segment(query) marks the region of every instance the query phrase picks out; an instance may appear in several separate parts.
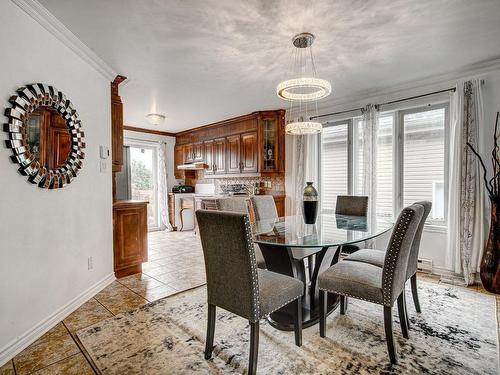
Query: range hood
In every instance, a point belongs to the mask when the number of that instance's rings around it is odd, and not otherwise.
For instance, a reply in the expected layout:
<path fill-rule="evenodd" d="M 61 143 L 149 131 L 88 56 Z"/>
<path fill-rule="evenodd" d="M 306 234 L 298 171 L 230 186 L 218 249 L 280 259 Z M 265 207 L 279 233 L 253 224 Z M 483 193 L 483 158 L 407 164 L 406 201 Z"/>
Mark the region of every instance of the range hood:
<path fill-rule="evenodd" d="M 202 170 L 207 169 L 209 168 L 208 164 L 201 162 L 194 162 L 196 163 L 191 163 L 179 165 L 177 168 L 177 169 L 182 170 Z"/>

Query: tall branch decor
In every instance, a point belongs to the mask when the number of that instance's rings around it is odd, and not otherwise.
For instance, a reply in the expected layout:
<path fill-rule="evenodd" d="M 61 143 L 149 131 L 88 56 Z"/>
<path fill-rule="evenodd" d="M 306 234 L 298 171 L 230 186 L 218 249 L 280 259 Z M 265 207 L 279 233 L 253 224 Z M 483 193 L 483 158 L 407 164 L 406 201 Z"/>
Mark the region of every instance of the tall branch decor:
<path fill-rule="evenodd" d="M 500 113 L 497 111 L 494 134 L 494 146 L 491 155 L 491 159 L 493 170 L 493 175 L 488 181 L 488 176 L 486 166 L 482 158 L 472 144 L 467 141 L 467 145 L 477 158 L 482 168 L 484 184 L 491 202 L 491 222 L 488 240 L 482 258 L 480 268 L 480 275 L 484 288 L 488 291 L 493 293 L 500 294 L 500 201 L 500 165 L 498 139 L 498 125 Z"/>

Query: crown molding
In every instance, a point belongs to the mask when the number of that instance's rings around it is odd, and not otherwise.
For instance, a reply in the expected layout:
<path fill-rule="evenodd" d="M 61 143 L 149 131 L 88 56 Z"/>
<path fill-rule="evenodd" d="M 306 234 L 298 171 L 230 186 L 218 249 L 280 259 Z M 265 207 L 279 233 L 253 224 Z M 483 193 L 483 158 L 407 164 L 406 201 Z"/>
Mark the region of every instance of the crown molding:
<path fill-rule="evenodd" d="M 116 77 L 117 72 L 112 68 L 86 45 L 61 22 L 36 0 L 10 0 L 59 40 L 67 47 L 79 56 L 107 79 L 111 81 Z"/>
<path fill-rule="evenodd" d="M 389 87 L 384 87 L 377 89 L 371 89 L 359 92 L 352 95 L 340 96 L 333 100 L 324 102 L 318 105 L 318 113 L 324 110 L 331 110 L 332 108 L 353 105 L 352 103 L 361 102 L 369 103 L 371 99 L 378 97 L 389 96 L 396 96 L 399 94 L 405 95 L 410 91 L 417 91 L 421 90 L 423 94 L 432 86 L 434 90 L 446 88 L 450 85 L 454 85 L 459 79 L 467 79 L 482 75 L 490 72 L 500 70 L 500 58 L 496 58 L 484 61 L 463 67 L 463 68 L 441 74 L 429 76 L 419 79 L 408 81 L 401 84 Z"/>

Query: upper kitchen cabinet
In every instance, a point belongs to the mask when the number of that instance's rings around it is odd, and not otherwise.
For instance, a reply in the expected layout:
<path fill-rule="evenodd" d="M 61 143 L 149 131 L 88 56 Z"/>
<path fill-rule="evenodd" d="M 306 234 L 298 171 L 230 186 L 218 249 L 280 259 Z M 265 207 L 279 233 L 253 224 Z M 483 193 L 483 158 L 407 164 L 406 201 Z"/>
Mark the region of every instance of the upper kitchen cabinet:
<path fill-rule="evenodd" d="M 221 175 L 226 173 L 226 138 L 215 138 L 214 141 L 213 151 L 214 169 L 214 174 Z"/>
<path fill-rule="evenodd" d="M 258 172 L 258 132 L 249 132 L 241 135 L 240 143 L 241 147 L 241 159 L 240 164 L 242 173 L 253 173 Z"/>
<path fill-rule="evenodd" d="M 259 130 L 260 138 L 259 146 L 260 173 L 268 175 L 284 174 L 285 164 L 285 141 L 284 122 L 285 110 L 281 111 L 271 111 L 261 112 L 259 118 Z"/>
<path fill-rule="evenodd" d="M 176 166 L 183 163 L 205 162 L 210 167 L 204 171 L 206 175 L 222 176 L 226 175 L 231 176 L 238 174 L 275 176 L 284 174 L 285 158 L 284 110 L 277 110 L 273 111 L 261 111 L 177 133 L 176 137 L 177 147 L 184 147 L 184 157 L 175 159 Z"/>
<path fill-rule="evenodd" d="M 211 140 L 203 142 L 203 145 L 204 161 L 209 167 L 205 172 L 206 175 L 214 174 L 215 172 L 214 150 L 214 140 Z"/>
<path fill-rule="evenodd" d="M 203 146 L 203 142 L 198 142 L 193 144 L 193 161 L 196 162 L 203 162 L 204 160 Z"/>
<path fill-rule="evenodd" d="M 176 179 L 181 179 L 185 176 L 182 170 L 178 169 L 178 166 L 183 164 L 184 162 L 184 146 L 182 145 L 176 145 L 174 149 L 174 163 L 175 167 L 174 171 L 174 175 Z"/>
<path fill-rule="evenodd" d="M 190 163 L 194 162 L 194 145 L 192 144 L 187 144 L 185 145 L 184 146 L 184 163 Z"/>
<path fill-rule="evenodd" d="M 227 173 L 233 174 L 236 173 L 241 173 L 241 142 L 240 135 L 233 135 L 227 137 Z"/>

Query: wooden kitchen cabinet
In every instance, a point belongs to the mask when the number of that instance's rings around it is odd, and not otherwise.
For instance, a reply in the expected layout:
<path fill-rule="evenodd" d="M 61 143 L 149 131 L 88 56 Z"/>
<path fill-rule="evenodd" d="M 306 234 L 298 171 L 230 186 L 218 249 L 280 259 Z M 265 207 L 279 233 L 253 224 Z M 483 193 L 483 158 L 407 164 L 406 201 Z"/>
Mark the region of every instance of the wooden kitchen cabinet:
<path fill-rule="evenodd" d="M 147 237 L 148 230 L 147 225 L 147 201 L 117 201 L 113 203 L 113 227 L 114 271 L 117 278 L 140 272 L 142 271 L 142 263 L 147 261 L 148 242 Z"/>
<path fill-rule="evenodd" d="M 275 195 L 273 196 L 276 207 L 278 214 L 279 217 L 284 217 L 285 215 L 285 196 L 283 195 Z"/>
<path fill-rule="evenodd" d="M 241 151 L 241 147 L 240 135 L 236 135 L 232 136 L 226 137 L 227 141 L 227 174 L 237 173 L 241 173 L 241 166 L 240 161 Z"/>
<path fill-rule="evenodd" d="M 241 173 L 253 173 L 258 172 L 258 139 L 257 132 L 251 132 L 242 134 L 240 142 L 241 146 Z"/>
<path fill-rule="evenodd" d="M 215 166 L 214 167 L 214 174 L 226 174 L 226 138 L 218 138 L 214 140 L 214 149 L 213 154 Z"/>
<path fill-rule="evenodd" d="M 184 162 L 184 146 L 180 145 L 176 145 L 174 149 L 174 163 L 175 167 L 174 171 L 174 175 L 176 179 L 179 179 L 183 178 L 184 174 L 182 170 L 178 169 L 178 166 L 183 164 Z"/>
<path fill-rule="evenodd" d="M 203 142 L 204 162 L 208 165 L 208 169 L 205 170 L 205 175 L 212 175 L 215 173 L 215 169 L 214 148 L 214 140 L 211 140 Z"/>
<path fill-rule="evenodd" d="M 184 131 L 176 134 L 176 145 L 184 147 L 184 155 L 182 163 L 190 163 L 202 161 L 209 165 L 209 169 L 204 171 L 206 175 L 232 175 L 241 174 L 274 177 L 283 177 L 285 170 L 285 155 L 284 110 L 275 110 L 273 111 L 261 111 Z"/>
<path fill-rule="evenodd" d="M 285 159 L 284 112 L 283 113 L 277 112 L 264 112 L 259 119 L 259 128 L 261 137 L 259 154 L 261 162 L 260 165 L 260 171 L 264 174 L 277 174 L 284 173 L 285 165 Z"/>
<path fill-rule="evenodd" d="M 203 142 L 198 142 L 193 144 L 193 161 L 196 162 L 201 162 L 204 160 L 203 147 Z"/>
<path fill-rule="evenodd" d="M 123 105 L 118 92 L 118 86 L 127 78 L 118 74 L 112 83 L 111 81 L 111 114 L 112 150 L 112 172 L 120 172 L 123 165 Z"/>
<path fill-rule="evenodd" d="M 194 160 L 194 145 L 192 144 L 187 144 L 185 145 L 184 146 L 184 163 L 192 163 Z"/>

